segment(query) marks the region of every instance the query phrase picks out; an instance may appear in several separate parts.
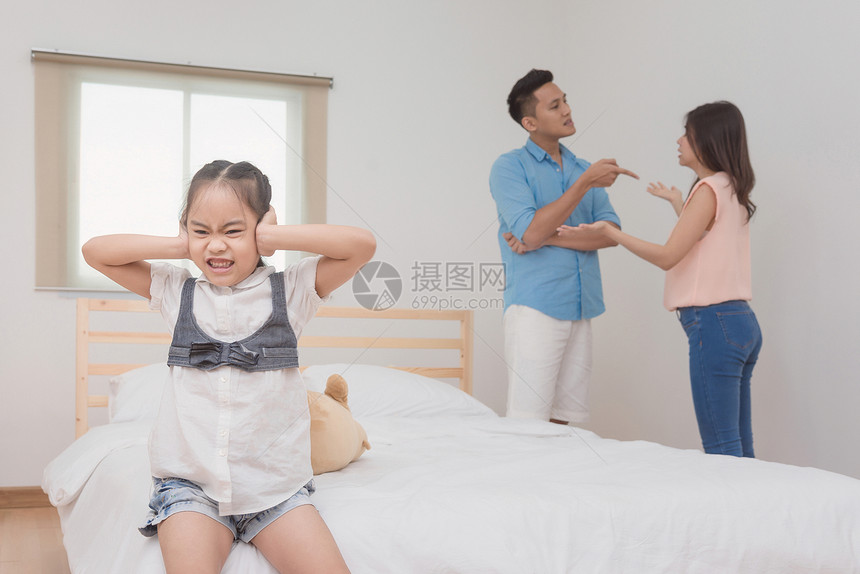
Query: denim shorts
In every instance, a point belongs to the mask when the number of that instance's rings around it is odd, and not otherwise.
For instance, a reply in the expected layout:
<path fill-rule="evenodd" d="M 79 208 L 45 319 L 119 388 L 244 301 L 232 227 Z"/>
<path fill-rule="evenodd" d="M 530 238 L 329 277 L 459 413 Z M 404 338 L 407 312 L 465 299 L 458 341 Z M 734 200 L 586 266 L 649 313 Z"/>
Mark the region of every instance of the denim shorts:
<path fill-rule="evenodd" d="M 144 536 L 151 537 L 157 533 L 157 525 L 172 515 L 180 512 L 191 511 L 209 516 L 231 530 L 235 540 L 249 542 L 264 528 L 289 511 L 303 505 L 312 505 L 310 496 L 315 490 L 313 479 L 288 499 L 269 509 L 254 513 L 238 515 L 220 516 L 218 502 L 207 496 L 199 486 L 192 482 L 178 478 L 153 478 L 153 490 L 149 506 L 150 510 L 145 523 L 138 529 Z"/>

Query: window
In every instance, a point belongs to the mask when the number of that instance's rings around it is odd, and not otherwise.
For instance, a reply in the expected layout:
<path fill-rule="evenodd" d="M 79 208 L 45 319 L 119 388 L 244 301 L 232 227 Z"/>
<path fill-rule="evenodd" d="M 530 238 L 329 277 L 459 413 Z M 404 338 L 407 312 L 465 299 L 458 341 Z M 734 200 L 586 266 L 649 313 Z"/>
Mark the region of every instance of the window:
<path fill-rule="evenodd" d="M 271 179 L 274 204 L 280 223 L 324 222 L 325 218 L 325 146 L 327 93 L 331 79 L 281 75 L 109 59 L 33 51 L 36 73 L 36 183 L 37 189 L 36 286 L 44 288 L 121 289 L 86 265 L 79 251 L 83 243 L 92 236 L 113 233 L 177 234 L 181 200 L 193 174 L 204 164 L 217 159 L 253 162 Z M 301 256 L 296 253 L 279 253 L 268 261 L 280 268 Z"/>

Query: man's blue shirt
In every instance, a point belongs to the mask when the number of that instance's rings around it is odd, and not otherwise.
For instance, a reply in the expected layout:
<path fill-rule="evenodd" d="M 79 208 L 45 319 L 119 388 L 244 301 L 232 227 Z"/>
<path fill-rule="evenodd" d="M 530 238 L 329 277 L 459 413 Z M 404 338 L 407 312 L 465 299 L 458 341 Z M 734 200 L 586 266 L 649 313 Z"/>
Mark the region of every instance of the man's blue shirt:
<path fill-rule="evenodd" d="M 512 251 L 502 235 L 510 230 L 520 241 L 538 209 L 558 199 L 590 165 L 561 145 L 562 167 L 555 162 L 549 154 L 529 139 L 525 146 L 502 155 L 495 161 L 490 174 L 490 189 L 497 206 L 500 225 L 498 238 L 506 275 L 505 308 L 513 304 L 528 306 L 558 319 L 575 320 L 594 318 L 604 312 L 601 277 L 597 251 L 579 251 L 548 245 L 518 256 Z M 620 225 L 620 221 L 611 204 L 605 188 L 592 188 L 584 196 L 565 224 L 572 226 L 604 220 Z"/>

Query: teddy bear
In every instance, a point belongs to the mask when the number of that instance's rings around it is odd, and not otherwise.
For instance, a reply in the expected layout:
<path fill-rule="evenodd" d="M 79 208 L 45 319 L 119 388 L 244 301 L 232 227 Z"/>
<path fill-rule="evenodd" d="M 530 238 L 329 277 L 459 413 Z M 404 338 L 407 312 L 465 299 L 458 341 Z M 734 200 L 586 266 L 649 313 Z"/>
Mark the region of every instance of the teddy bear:
<path fill-rule="evenodd" d="M 348 404 L 348 385 L 340 374 L 333 374 L 327 380 L 324 394 L 307 390 L 309 412 L 310 410 L 311 460 L 314 475 L 339 470 L 357 459 L 370 447 L 365 429 L 352 417 Z"/>

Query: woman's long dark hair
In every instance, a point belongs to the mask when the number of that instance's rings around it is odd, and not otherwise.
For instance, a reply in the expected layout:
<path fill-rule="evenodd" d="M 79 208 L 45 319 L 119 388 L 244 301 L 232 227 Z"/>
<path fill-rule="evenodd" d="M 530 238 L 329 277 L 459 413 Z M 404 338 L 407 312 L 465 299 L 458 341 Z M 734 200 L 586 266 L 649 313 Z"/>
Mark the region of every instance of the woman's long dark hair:
<path fill-rule="evenodd" d="M 749 157 L 744 118 L 739 109 L 731 103 L 724 100 L 700 106 L 689 112 L 685 119 L 687 138 L 701 164 L 712 171 L 727 173 L 734 188 L 738 201 L 748 211 L 748 219 L 752 217 L 757 207 L 750 199 L 750 195 L 755 183 L 755 176 Z"/>

